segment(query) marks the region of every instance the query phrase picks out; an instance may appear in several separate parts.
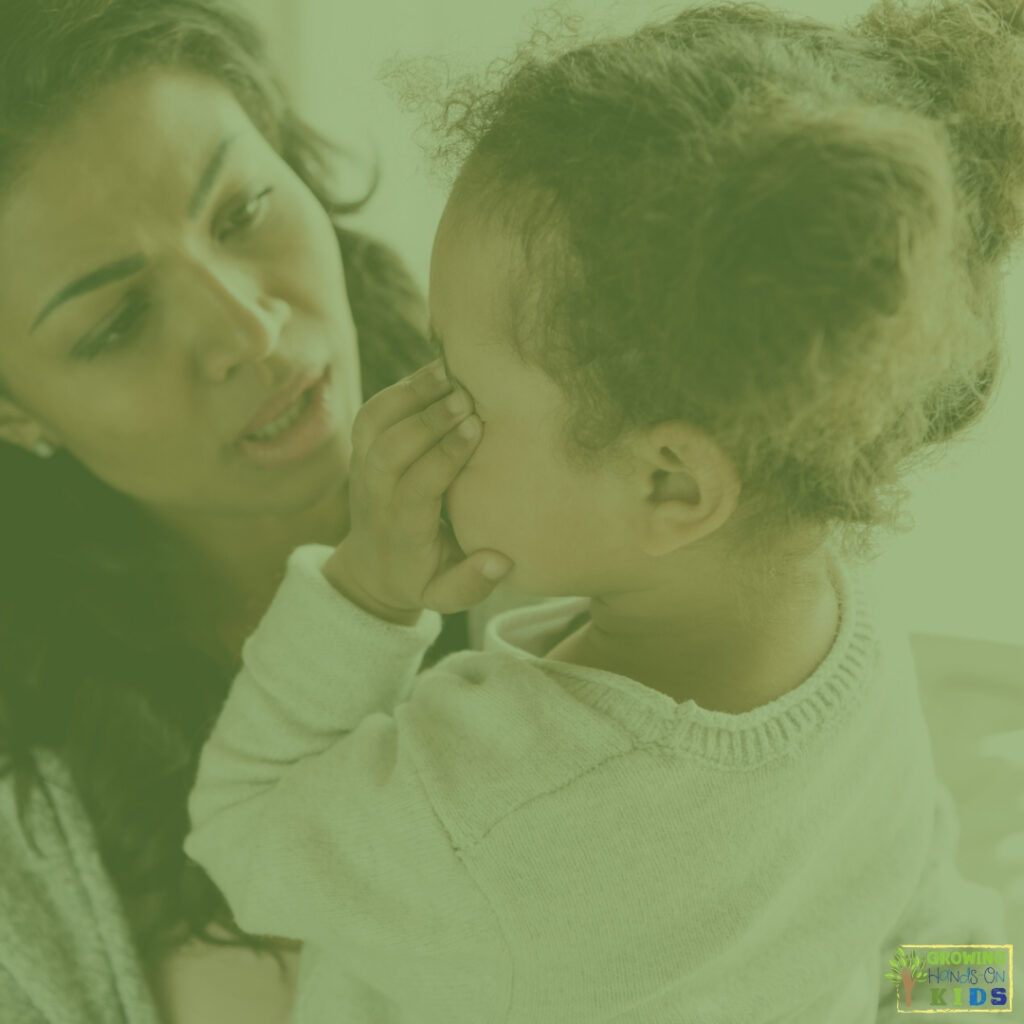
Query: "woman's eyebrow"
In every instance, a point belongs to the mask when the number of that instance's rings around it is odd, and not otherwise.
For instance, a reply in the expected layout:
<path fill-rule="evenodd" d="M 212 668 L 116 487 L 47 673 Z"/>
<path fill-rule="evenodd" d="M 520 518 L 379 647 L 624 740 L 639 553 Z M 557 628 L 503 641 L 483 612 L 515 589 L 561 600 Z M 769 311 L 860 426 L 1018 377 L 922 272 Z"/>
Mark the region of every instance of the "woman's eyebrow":
<path fill-rule="evenodd" d="M 32 325 L 29 332 L 33 333 L 46 317 L 61 304 L 77 296 L 139 272 L 145 267 L 147 260 L 142 254 L 137 254 L 112 263 L 84 275 L 62 289 L 46 304 Z"/>
<path fill-rule="evenodd" d="M 43 308 L 31 326 L 29 333 L 33 333 L 48 315 L 65 302 L 82 294 L 96 289 L 139 272 L 146 266 L 147 260 L 141 253 L 102 266 L 78 278 L 60 290 Z M 228 136 L 221 141 L 204 168 L 188 206 L 188 218 L 195 219 L 207 201 L 225 160 L 228 149 L 236 136 Z"/>
<path fill-rule="evenodd" d="M 236 136 L 228 136 L 222 140 L 208 162 L 201 176 L 188 206 L 188 215 L 190 219 L 196 218 L 205 204 L 225 160 L 229 146 L 234 142 Z"/>

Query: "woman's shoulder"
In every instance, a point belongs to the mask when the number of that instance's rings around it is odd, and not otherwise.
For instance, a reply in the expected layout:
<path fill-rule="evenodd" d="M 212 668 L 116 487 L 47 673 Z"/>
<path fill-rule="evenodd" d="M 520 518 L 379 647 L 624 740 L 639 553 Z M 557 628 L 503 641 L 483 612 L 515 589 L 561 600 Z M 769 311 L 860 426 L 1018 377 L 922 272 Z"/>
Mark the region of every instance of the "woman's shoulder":
<path fill-rule="evenodd" d="M 80 1020 L 129 1021 L 133 1024 L 157 1024 L 158 1019 L 114 886 L 103 867 L 92 828 L 65 765 L 51 751 L 34 751 L 40 779 L 23 790 L 12 773 L 0 779 L 0 920 L 0 997 L 19 1000 L 38 1009 L 38 1020 Z"/>
<path fill-rule="evenodd" d="M 60 868 L 74 865 L 73 849 L 92 840 L 85 814 L 79 803 L 70 775 L 60 759 L 52 751 L 37 749 L 32 752 L 36 771 L 31 777 L 7 768 L 0 779 L 0 857 L 4 866 L 5 884 L 0 890 L 0 907 L 5 911 L 0 920 L 0 929 L 9 918 L 10 903 L 26 904 L 22 898 L 26 890 L 34 894 L 35 885 L 29 883 L 41 876 L 48 880 L 51 889 L 59 889 L 62 879 Z"/>
<path fill-rule="evenodd" d="M 3 853 L 5 867 L 15 864 L 27 871 L 37 870 L 43 864 L 51 866 L 58 860 L 68 860 L 69 844 L 91 840 L 91 827 L 78 798 L 70 773 L 61 758 L 51 750 L 36 747 L 32 752 L 35 771 L 29 779 L 8 768 L 0 776 L 0 849 Z M 9 894 L 5 888 L 0 893 Z"/>

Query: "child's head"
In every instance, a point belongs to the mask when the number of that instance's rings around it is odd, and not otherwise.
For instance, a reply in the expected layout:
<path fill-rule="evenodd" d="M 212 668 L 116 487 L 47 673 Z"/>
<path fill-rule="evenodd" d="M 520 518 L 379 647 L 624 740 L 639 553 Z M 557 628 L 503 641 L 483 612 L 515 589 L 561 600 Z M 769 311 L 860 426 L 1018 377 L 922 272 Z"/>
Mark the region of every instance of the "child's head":
<path fill-rule="evenodd" d="M 566 427 L 574 412 L 571 400 L 549 372 L 518 354 L 526 336 L 538 329 L 534 319 L 539 290 L 515 232 L 490 220 L 460 187 L 447 208 L 434 245 L 430 289 L 433 327 L 452 376 L 472 397 L 485 429 L 476 451 L 446 493 L 448 514 L 460 544 L 468 551 L 486 547 L 503 551 L 516 563 L 507 581 L 516 588 L 539 594 L 597 594 L 644 587 L 656 559 L 711 533 L 733 513 L 740 486 L 730 463 L 700 432 L 677 420 L 666 421 L 594 453 L 576 451 Z"/>
<path fill-rule="evenodd" d="M 518 563 L 512 585 L 540 593 L 597 593 L 606 585 L 629 586 L 632 569 L 710 546 L 724 559 L 772 568 L 836 535 L 847 553 L 867 555 L 877 527 L 898 528 L 905 471 L 976 418 L 986 405 L 1000 366 L 999 266 L 1023 232 L 1018 197 L 1024 171 L 1024 68 L 1018 39 L 982 2 L 943 1 L 917 12 L 881 1 L 849 32 L 785 18 L 755 4 L 709 4 L 632 35 L 542 60 L 522 54 L 497 91 L 459 92 L 461 116 L 448 127 L 469 149 L 438 233 L 431 276 L 431 313 L 451 367 L 477 402 L 485 438 L 448 494 L 448 511 L 462 547 L 502 549 Z"/>

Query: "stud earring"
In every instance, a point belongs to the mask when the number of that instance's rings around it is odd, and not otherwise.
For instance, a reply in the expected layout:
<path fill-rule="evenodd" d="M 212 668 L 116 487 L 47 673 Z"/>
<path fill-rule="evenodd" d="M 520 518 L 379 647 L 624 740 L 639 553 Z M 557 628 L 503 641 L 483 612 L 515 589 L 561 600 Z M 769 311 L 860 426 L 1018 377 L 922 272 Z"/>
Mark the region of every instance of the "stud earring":
<path fill-rule="evenodd" d="M 40 440 L 36 444 L 33 450 L 35 455 L 44 459 L 52 457 L 55 453 L 56 449 L 50 444 L 44 440 Z"/>

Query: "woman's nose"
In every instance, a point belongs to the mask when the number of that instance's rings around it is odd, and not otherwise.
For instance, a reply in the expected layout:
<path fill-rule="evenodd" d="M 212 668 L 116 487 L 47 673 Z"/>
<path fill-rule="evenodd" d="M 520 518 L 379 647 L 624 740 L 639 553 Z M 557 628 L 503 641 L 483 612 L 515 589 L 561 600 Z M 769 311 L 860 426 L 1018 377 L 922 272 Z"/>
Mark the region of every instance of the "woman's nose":
<path fill-rule="evenodd" d="M 198 357 L 205 375 L 215 381 L 222 381 L 241 363 L 262 360 L 278 349 L 283 329 L 291 314 L 291 305 L 281 298 L 268 293 L 256 276 L 237 271 L 218 270 L 207 265 L 195 267 L 202 289 L 205 311 L 197 338 Z"/>

